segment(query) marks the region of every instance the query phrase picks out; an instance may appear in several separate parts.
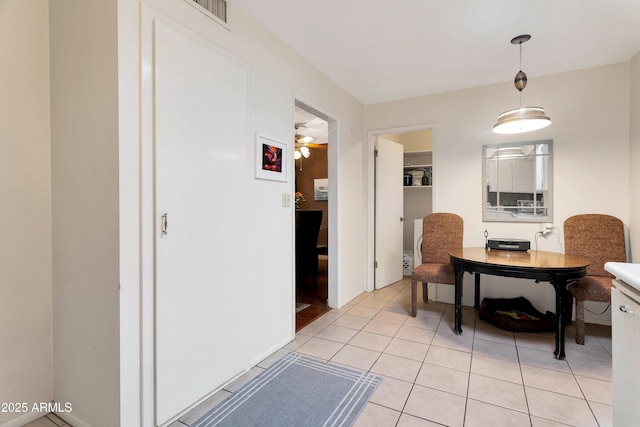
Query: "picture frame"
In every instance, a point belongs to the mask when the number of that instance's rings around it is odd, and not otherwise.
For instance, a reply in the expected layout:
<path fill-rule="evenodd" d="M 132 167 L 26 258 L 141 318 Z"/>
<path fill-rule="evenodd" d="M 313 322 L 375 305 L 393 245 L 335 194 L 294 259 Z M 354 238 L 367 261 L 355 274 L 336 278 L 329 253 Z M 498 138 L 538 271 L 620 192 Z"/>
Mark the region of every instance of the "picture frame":
<path fill-rule="evenodd" d="M 256 178 L 260 179 L 280 181 L 288 181 L 288 174 L 290 153 L 288 144 L 282 142 L 260 133 L 256 132 L 255 143 L 255 174 Z"/>
<path fill-rule="evenodd" d="M 328 201 L 328 177 L 323 179 L 314 179 L 314 201 Z"/>

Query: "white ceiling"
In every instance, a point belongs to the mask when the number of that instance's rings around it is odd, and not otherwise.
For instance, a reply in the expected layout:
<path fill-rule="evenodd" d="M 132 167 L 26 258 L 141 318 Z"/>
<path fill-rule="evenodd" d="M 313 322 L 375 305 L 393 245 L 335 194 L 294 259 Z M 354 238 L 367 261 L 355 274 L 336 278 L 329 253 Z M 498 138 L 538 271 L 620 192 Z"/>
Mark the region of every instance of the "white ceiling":
<path fill-rule="evenodd" d="M 296 105 L 294 120 L 295 118 L 296 135 L 309 136 L 315 139 L 311 143 L 318 144 L 328 144 L 328 122 L 301 108 Z"/>
<path fill-rule="evenodd" d="M 631 60 L 640 50 L 640 0 L 317 0 L 233 0 L 234 4 L 245 10 L 364 104 L 369 104 L 501 82 L 512 81 L 519 68 L 518 46 L 509 43 L 513 37 L 522 34 L 532 34 L 532 39 L 522 47 L 522 67 L 531 81 L 536 76 Z"/>

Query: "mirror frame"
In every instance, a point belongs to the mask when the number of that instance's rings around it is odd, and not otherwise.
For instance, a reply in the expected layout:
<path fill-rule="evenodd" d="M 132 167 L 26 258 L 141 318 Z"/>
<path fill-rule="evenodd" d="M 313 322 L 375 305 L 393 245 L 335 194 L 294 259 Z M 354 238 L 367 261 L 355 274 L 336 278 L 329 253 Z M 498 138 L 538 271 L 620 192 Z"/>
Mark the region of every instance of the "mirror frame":
<path fill-rule="evenodd" d="M 482 214 L 484 222 L 509 222 L 532 223 L 553 223 L 553 140 L 538 140 L 513 143 L 489 144 L 482 146 Z M 547 145 L 547 153 L 528 155 L 535 159 L 543 156 L 547 156 L 546 184 L 543 176 L 543 187 L 540 191 L 534 187 L 533 194 L 544 192 L 544 205 L 540 206 L 548 211 L 545 217 L 526 215 L 519 216 L 511 211 L 510 215 L 489 217 L 488 212 L 488 195 L 489 191 L 488 172 L 488 163 L 487 150 L 493 149 L 534 145 L 540 145 L 542 144 Z M 513 210 L 530 210 L 531 208 L 514 206 Z M 537 180 L 536 169 L 534 165 L 532 180 Z M 499 183 L 497 183 L 496 193 L 500 193 Z"/>

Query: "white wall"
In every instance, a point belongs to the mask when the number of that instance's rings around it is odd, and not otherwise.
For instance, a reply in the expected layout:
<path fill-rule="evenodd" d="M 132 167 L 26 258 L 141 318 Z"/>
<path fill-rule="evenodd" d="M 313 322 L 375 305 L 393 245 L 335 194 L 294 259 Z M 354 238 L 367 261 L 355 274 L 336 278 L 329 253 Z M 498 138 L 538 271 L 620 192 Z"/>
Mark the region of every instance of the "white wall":
<path fill-rule="evenodd" d="M 553 122 L 548 128 L 527 134 L 511 136 L 494 134 L 491 129 L 499 113 L 518 105 L 518 93 L 510 82 L 368 106 L 365 110 L 365 130 L 431 122 L 435 123 L 433 136 L 434 194 L 434 211 L 448 211 L 462 215 L 465 225 L 464 246 L 484 246 L 484 229 L 493 237 L 514 237 L 530 239 L 534 247 L 538 224 L 523 224 L 482 222 L 482 171 L 481 148 L 482 144 L 554 139 L 554 233 L 548 238 L 538 240 L 538 249 L 563 252 L 562 224 L 569 216 L 580 213 L 604 213 L 619 217 L 625 224 L 629 222 L 629 63 L 621 63 L 601 67 L 530 78 L 528 87 L 523 93 L 523 105 L 543 105 Z M 525 296 L 541 309 L 553 309 L 553 288 L 549 285 L 532 285 L 515 280 L 503 280 L 489 276 L 483 276 L 482 296 Z M 463 304 L 472 305 L 473 298 L 472 277 L 466 274 Z M 607 323 L 608 312 L 602 321 Z"/>
<path fill-rule="evenodd" d="M 120 426 L 131 424 L 143 426 L 142 418 L 150 419 L 149 409 L 144 414 L 141 406 L 143 391 L 141 365 L 143 344 L 140 321 L 142 312 L 149 312 L 152 302 L 142 305 L 140 281 L 142 272 L 140 260 L 141 244 L 140 215 L 140 117 L 138 113 L 140 100 L 140 72 L 139 65 L 140 43 L 129 42 L 118 45 L 118 100 L 119 200 L 121 206 L 119 220 L 120 260 L 120 296 L 119 305 L 120 327 L 120 353 L 119 357 L 120 367 Z M 118 0 L 118 40 L 137 40 L 140 26 L 139 5 L 138 1 L 126 0 Z M 152 399 L 153 395 L 147 392 L 146 399 Z M 146 377 L 153 374 L 147 369 Z"/>
<path fill-rule="evenodd" d="M 0 425 L 19 418 L 25 422 L 30 415 L 33 402 L 48 401 L 53 398 L 52 352 L 51 225 L 50 162 L 48 3 L 38 0 L 5 0 L 0 3 L 0 51 L 3 55 L 0 67 L 0 201 L 0 217 L 2 221 L 2 237 L 0 241 L 0 341 L 2 348 L 0 355 L 0 402 L 28 402 L 28 413 L 12 412 L 0 412 Z"/>
<path fill-rule="evenodd" d="M 330 252 L 329 283 L 338 284 L 339 292 L 330 302 L 331 307 L 340 307 L 364 290 L 363 270 L 364 260 L 364 225 L 361 220 L 363 212 L 363 161 L 362 105 L 261 26 L 239 10 L 233 9 L 230 3 L 232 18 L 230 36 L 234 37 L 234 43 L 223 45 L 231 52 L 252 65 L 252 130 L 259 130 L 285 141 L 293 141 L 293 94 L 337 120 L 337 144 L 329 147 L 330 206 L 329 235 Z M 254 211 L 261 211 L 267 217 L 283 218 L 282 241 L 286 247 L 278 256 L 283 262 L 280 279 L 274 279 L 274 284 L 286 276 L 286 270 L 291 271 L 293 257 L 292 244 L 285 239 L 292 230 L 293 210 L 287 209 L 283 210 L 280 206 L 282 191 L 293 191 L 293 176 L 290 183 L 286 186 L 255 180 L 252 188 Z M 271 301 L 281 300 L 278 295 L 267 296 L 257 285 L 254 303 L 257 319 L 272 311 L 261 301 L 265 296 Z M 255 223 L 250 233 L 258 242 L 267 241 L 269 232 Z M 255 267 L 253 280 L 260 282 L 265 279 L 261 268 Z M 260 244 L 254 247 L 252 259 L 260 259 L 264 249 Z M 262 257 L 264 263 L 260 267 L 268 268 L 273 261 Z M 289 275 L 286 286 L 288 290 L 294 286 Z"/>
<path fill-rule="evenodd" d="M 632 60 L 630 66 L 630 96 L 631 100 L 630 105 L 630 142 L 629 165 L 630 174 L 629 193 L 630 207 L 629 234 L 632 262 L 640 263 L 640 197 L 639 193 L 640 189 L 640 162 L 640 52 Z"/>
<path fill-rule="evenodd" d="M 54 369 L 54 398 L 59 402 L 72 404 L 72 413 L 62 415 L 74 425 L 119 426 L 119 299 L 118 176 L 117 42 L 116 1 L 89 0 L 50 1 L 52 164 Z"/>

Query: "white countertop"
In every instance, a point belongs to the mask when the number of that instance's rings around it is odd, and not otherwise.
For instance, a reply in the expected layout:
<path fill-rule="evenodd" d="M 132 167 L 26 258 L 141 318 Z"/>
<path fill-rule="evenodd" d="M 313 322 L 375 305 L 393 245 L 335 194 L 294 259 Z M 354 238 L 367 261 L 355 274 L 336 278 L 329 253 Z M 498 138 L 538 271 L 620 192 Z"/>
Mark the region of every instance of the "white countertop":
<path fill-rule="evenodd" d="M 621 280 L 637 290 L 640 291 L 640 264 L 629 263 L 613 262 L 607 262 L 604 266 L 605 270 L 616 276 L 617 279 Z"/>

